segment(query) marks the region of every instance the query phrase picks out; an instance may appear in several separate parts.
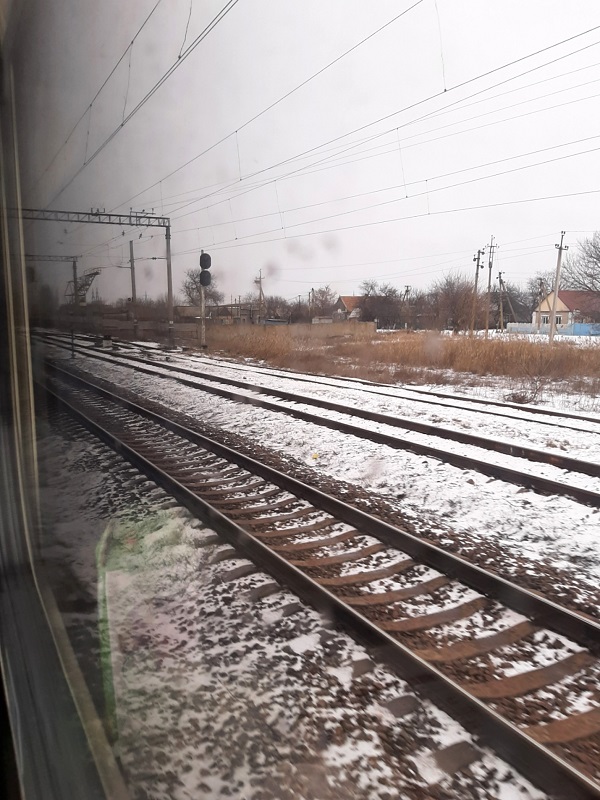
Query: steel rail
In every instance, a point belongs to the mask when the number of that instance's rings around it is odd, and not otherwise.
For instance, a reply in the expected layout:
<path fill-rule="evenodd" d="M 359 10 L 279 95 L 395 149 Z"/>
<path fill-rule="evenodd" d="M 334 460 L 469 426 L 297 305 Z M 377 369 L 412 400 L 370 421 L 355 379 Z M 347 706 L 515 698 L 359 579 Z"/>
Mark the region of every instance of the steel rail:
<path fill-rule="evenodd" d="M 90 431 L 158 484 L 167 492 L 209 525 L 226 540 L 320 611 L 350 629 L 375 651 L 374 655 L 388 664 L 419 691 L 460 722 L 468 731 L 477 735 L 490 747 L 533 783 L 541 787 L 557 800 L 588 800 L 600 798 L 600 786 L 578 771 L 570 764 L 531 738 L 432 666 L 314 581 L 245 530 L 104 428 L 51 390 L 47 389 L 55 400 L 62 405 Z M 136 405 L 126 401 L 124 407 L 134 409 Z M 244 456 L 242 460 L 261 466 Z M 219 449 L 230 450 L 211 441 Z"/>
<path fill-rule="evenodd" d="M 175 380 L 186 386 L 237 402 L 263 408 L 325 427 L 393 448 L 431 457 L 460 468 L 474 470 L 493 478 L 499 479 L 543 493 L 569 496 L 582 503 L 595 507 L 600 507 L 600 493 L 549 478 L 525 473 L 518 470 L 481 459 L 450 452 L 434 446 L 402 439 L 378 432 L 369 430 L 338 420 L 332 420 L 292 407 L 282 407 L 271 401 L 231 391 L 215 386 L 200 385 L 183 377 L 175 376 Z M 594 464 L 518 446 L 502 443 L 509 448 L 521 449 L 521 458 L 527 452 L 538 454 L 552 457 L 546 463 L 556 467 L 575 470 L 596 477 L 600 476 L 600 467 Z M 134 368 L 146 374 L 157 376 L 156 370 L 145 366 L 148 362 L 135 356 L 121 356 L 137 364 Z M 101 361 L 112 360 L 97 353 L 90 353 L 84 348 L 86 355 Z M 183 371 L 176 367 L 160 364 L 157 368 L 172 372 Z M 354 408 L 350 412 L 347 407 L 337 406 L 335 410 L 348 415 L 354 414 Z M 449 438 L 439 434 L 434 426 L 429 426 L 431 430 L 428 435 Z M 313 405 L 326 407 L 334 405 L 314 400 Z M 386 424 L 394 424 L 384 415 L 374 415 L 385 419 Z M 201 374 L 189 371 L 200 379 L 204 379 Z M 290 395 L 291 399 L 298 403 L 298 397 Z M 277 394 L 264 389 L 264 394 Z M 512 452 L 512 457 L 519 456 L 519 452 Z M 460 436 L 472 436 L 458 432 Z M 383 420 L 372 419 L 378 423 Z M 481 438 L 482 443 L 489 441 Z M 363 416 L 367 420 L 373 417 Z M 219 380 L 212 377 L 213 382 Z"/>
<path fill-rule="evenodd" d="M 509 581 L 470 563 L 466 560 L 418 537 L 400 529 L 298 480 L 142 406 L 105 389 L 92 381 L 87 380 L 52 365 L 52 371 L 60 373 L 68 380 L 96 393 L 110 401 L 147 419 L 201 447 L 277 485 L 354 527 L 359 527 L 393 548 L 398 549 L 453 578 L 460 580 L 483 594 L 496 599 L 511 608 L 534 620 L 535 624 L 547 627 L 589 646 L 600 646 L 600 623 L 592 619 L 569 610 Z"/>
<path fill-rule="evenodd" d="M 243 381 L 216 376 L 209 373 L 168 364 L 159 367 L 173 373 L 179 373 L 215 383 L 219 383 L 278 398 L 286 401 L 304 404 L 378 423 L 479 447 L 504 454 L 550 465 L 600 478 L 600 464 L 582 461 L 578 459 L 501 440 L 477 435 L 454 429 L 417 421 L 408 418 L 388 415 L 305 395 L 259 386 Z M 115 354 L 115 358 L 121 358 L 145 364 L 149 362 L 137 356 L 125 354 Z M 233 399 L 237 399 L 240 395 L 233 395 Z"/>
<path fill-rule="evenodd" d="M 389 399 L 413 400 L 417 402 L 446 408 L 450 407 L 478 413 L 487 413 L 513 420 L 528 421 L 523 417 L 516 417 L 511 414 L 505 414 L 501 410 L 491 411 L 471 409 L 460 402 L 463 400 L 471 404 L 498 409 L 505 408 L 521 412 L 525 411 L 529 414 L 550 417 L 556 421 L 536 420 L 537 424 L 543 424 L 570 429 L 570 426 L 561 426 L 559 420 L 567 419 L 576 422 L 587 422 L 600 425 L 600 416 L 590 416 L 559 411 L 555 409 L 529 405 L 525 409 L 522 404 L 473 397 L 461 398 L 454 394 L 422 389 L 416 386 L 398 387 L 358 378 L 331 376 L 338 381 L 343 381 L 352 387 L 352 383 L 365 387 L 369 393 Z M 300 382 L 315 383 L 314 379 L 324 380 L 327 376 L 317 373 L 295 373 L 291 371 L 281 370 L 282 377 Z M 156 348 L 149 347 L 141 343 L 134 343 L 120 339 L 119 346 L 142 349 L 151 352 L 158 352 Z M 420 395 L 420 398 L 412 398 L 401 395 L 391 394 L 390 390 L 395 388 Z M 47 332 L 37 332 L 33 334 L 42 338 L 64 338 L 64 334 Z M 431 398 L 451 400 L 455 405 L 449 406 Z M 229 369 L 243 371 L 244 368 L 234 364 L 226 364 Z M 91 334 L 78 334 L 78 338 L 93 339 Z M 378 391 L 378 389 L 387 389 L 387 391 Z M 125 353 L 120 356 L 126 358 Z"/>

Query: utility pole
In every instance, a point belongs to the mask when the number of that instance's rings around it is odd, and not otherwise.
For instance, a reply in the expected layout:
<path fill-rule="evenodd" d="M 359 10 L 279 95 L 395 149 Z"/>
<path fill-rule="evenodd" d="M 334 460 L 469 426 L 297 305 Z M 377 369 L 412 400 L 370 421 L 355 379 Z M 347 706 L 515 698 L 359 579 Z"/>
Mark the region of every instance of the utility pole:
<path fill-rule="evenodd" d="M 133 240 L 130 240 L 130 261 L 131 279 L 132 301 L 133 323 L 134 340 L 138 339 L 137 303 L 135 277 L 135 264 L 134 257 Z"/>
<path fill-rule="evenodd" d="M 473 256 L 473 261 L 476 263 L 474 290 L 471 313 L 470 336 L 474 336 L 475 319 L 476 307 L 478 296 L 478 282 L 479 270 L 483 268 L 483 264 L 479 263 L 484 254 L 484 250 L 478 248 L 477 254 Z"/>
<path fill-rule="evenodd" d="M 499 288 L 499 295 L 500 317 L 500 330 L 502 331 L 504 330 L 503 307 L 503 297 L 502 290 L 503 288 L 502 273 L 500 270 L 498 274 Z"/>
<path fill-rule="evenodd" d="M 200 345 L 201 349 L 206 349 L 206 318 L 205 311 L 206 313 L 205 302 L 205 288 L 202 281 L 200 287 L 201 311 L 201 334 Z M 201 250 L 201 259 L 204 252 L 204 250 Z M 231 312 L 232 304 L 230 307 L 230 314 Z"/>
<path fill-rule="evenodd" d="M 549 342 L 551 345 L 554 338 L 556 326 L 556 312 L 560 279 L 560 275 L 563 250 L 568 250 L 568 246 L 563 246 L 565 231 L 561 231 L 561 239 L 560 244 L 555 244 L 555 248 L 558 248 L 558 253 L 556 270 L 554 290 L 552 308 L 552 312 L 550 321 Z"/>
<path fill-rule="evenodd" d="M 258 312 L 259 317 L 258 322 L 260 323 L 263 318 L 264 296 L 262 286 L 262 270 L 259 270 L 259 276 L 254 282 L 259 287 Z"/>
<path fill-rule="evenodd" d="M 498 246 L 494 244 L 494 237 L 492 234 L 489 249 L 489 260 L 488 265 L 489 269 L 487 293 L 486 316 L 485 338 L 488 338 L 490 309 L 491 305 L 491 294 L 492 274 L 494 250 Z"/>
<path fill-rule="evenodd" d="M 167 296 L 168 334 L 168 349 L 174 349 L 174 319 L 173 298 L 172 275 L 171 252 L 171 240 L 170 225 L 165 225 L 167 273 Z"/>
<path fill-rule="evenodd" d="M 75 359 L 74 338 L 74 334 L 75 314 L 78 307 L 78 293 L 77 270 L 77 261 L 74 257 L 72 264 L 73 276 L 73 314 L 71 328 L 71 358 Z"/>

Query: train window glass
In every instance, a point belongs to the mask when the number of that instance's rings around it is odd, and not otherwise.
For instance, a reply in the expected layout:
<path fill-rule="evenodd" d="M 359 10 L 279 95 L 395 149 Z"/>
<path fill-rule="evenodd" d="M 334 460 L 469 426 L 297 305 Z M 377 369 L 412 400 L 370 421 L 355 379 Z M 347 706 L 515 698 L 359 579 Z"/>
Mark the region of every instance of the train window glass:
<path fill-rule="evenodd" d="M 442 416 L 455 400 L 430 383 L 422 419 L 405 418 L 397 397 L 385 396 L 391 382 L 418 397 L 412 369 L 422 358 L 427 381 L 452 382 L 461 363 L 474 406 L 483 406 L 477 382 L 510 379 L 510 391 L 496 402 L 507 425 L 518 425 L 519 404 L 533 409 L 555 377 L 543 358 L 527 373 L 528 342 L 514 358 L 505 358 L 503 331 L 521 316 L 537 339 L 552 319 L 540 288 L 555 277 L 531 273 L 531 254 L 556 253 L 548 221 L 592 201 L 596 188 L 581 182 L 573 165 L 596 150 L 577 146 L 597 136 L 585 93 L 594 28 L 585 2 L 547 12 L 543 0 L 447 3 L 345 0 L 263 3 L 258 0 L 104 0 L 100 2 L 0 0 L 1 77 L 0 486 L 0 657 L 14 758 L 13 789 L 27 800 L 73 797 L 145 800 L 230 797 L 251 800 L 365 797 L 542 797 L 526 776 L 476 739 L 481 730 L 527 768 L 542 748 L 527 738 L 551 705 L 539 677 L 555 653 L 587 669 L 587 655 L 556 637 L 541 643 L 528 691 L 514 689 L 522 668 L 486 651 L 490 637 L 510 649 L 515 628 L 528 647 L 544 638 L 530 609 L 543 601 L 535 570 L 522 569 L 532 591 L 513 608 L 499 602 L 514 589 L 484 587 L 477 566 L 463 582 L 449 527 L 470 536 L 497 503 L 508 526 L 525 504 L 537 554 L 552 513 L 548 485 L 576 434 L 542 436 L 551 454 L 528 448 L 532 460 L 545 461 L 517 490 L 513 437 L 502 427 L 459 491 L 444 475 L 473 462 L 493 413 L 475 423 L 459 410 L 446 431 Z M 598 750 L 597 665 L 579 696 L 565 688 L 564 707 L 580 708 L 597 726 L 588 751 L 572 749 L 588 770 Z M 565 502 L 589 500 L 598 469 L 589 463 Z M 447 342 L 479 349 L 473 362 L 443 357 Z M 518 720 L 508 745 L 495 710 L 502 705 Z M 498 664 L 504 671 L 498 697 L 482 675 Z M 457 706 L 480 718 L 468 729 L 447 712 Z M 485 541 L 487 564 L 505 563 L 499 544 Z M 399 668 L 407 641 L 417 689 Z M 508 277 L 517 262 L 530 282 L 521 292 Z M 552 770 L 538 778 L 545 791 L 562 765 L 549 753 Z M 436 435 L 449 447 L 447 464 L 429 440 Z M 253 388 L 244 369 L 252 366 L 266 383 Z M 434 520 L 417 546 L 422 514 Z M 594 300 L 586 327 L 592 335 L 598 314 Z M 403 462 L 391 478 L 386 469 L 401 451 Z M 333 385 L 332 360 L 348 381 Z M 394 347 L 400 332 L 409 345 L 400 357 Z M 432 627 L 442 642 L 438 650 L 427 644 Z M 492 222 L 503 229 L 484 248 Z M 572 528 L 591 525 L 587 509 Z M 214 375 L 205 366 L 220 347 Z M 304 370 L 291 389 L 289 369 Z M 503 48 L 488 47 L 491 28 Z M 487 344 L 498 347 L 486 365 Z"/>

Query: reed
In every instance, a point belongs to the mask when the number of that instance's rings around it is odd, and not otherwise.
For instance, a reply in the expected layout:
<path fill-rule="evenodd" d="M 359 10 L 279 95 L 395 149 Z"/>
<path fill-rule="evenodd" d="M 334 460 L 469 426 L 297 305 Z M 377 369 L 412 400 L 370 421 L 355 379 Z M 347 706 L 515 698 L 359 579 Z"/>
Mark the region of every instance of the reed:
<path fill-rule="evenodd" d="M 230 356 L 258 359 L 277 367 L 388 382 L 408 381 L 420 383 L 452 383 L 496 377 L 517 381 L 532 387 L 565 381 L 580 392 L 597 393 L 600 383 L 600 345 L 560 341 L 550 346 L 547 341 L 534 341 L 520 336 L 494 335 L 489 338 L 446 335 L 428 332 L 397 332 L 381 334 L 354 325 L 354 331 L 342 326 L 338 333 L 330 326 L 292 326 L 273 327 L 222 328 L 211 332 L 208 346 Z"/>

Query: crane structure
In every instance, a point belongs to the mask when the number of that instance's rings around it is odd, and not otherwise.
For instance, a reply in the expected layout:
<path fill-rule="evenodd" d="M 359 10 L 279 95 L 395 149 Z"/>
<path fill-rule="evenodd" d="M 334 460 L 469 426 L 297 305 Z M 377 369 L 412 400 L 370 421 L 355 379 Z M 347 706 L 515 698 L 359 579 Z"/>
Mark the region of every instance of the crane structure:
<path fill-rule="evenodd" d="M 131 208 L 129 214 L 118 214 L 106 213 L 104 209 L 92 208 L 87 212 L 68 211 L 44 209 L 26 209 L 22 208 L 17 211 L 13 209 L 11 213 L 19 216 L 22 220 L 60 222 L 70 222 L 80 224 L 100 224 L 117 225 L 121 227 L 160 227 L 165 229 L 167 280 L 168 347 L 172 350 L 174 346 L 174 313 L 172 279 L 171 246 L 171 227 L 169 218 L 148 214 L 144 210 L 140 213 L 135 212 Z M 73 287 L 71 291 L 71 297 L 75 300 L 81 296 L 78 287 L 79 282 L 76 272 L 76 262 L 74 261 Z M 90 288 L 91 281 L 86 290 Z"/>
<path fill-rule="evenodd" d="M 100 274 L 100 270 L 91 269 L 84 272 L 83 276 L 77 277 L 77 263 L 81 256 L 61 256 L 55 255 L 25 254 L 25 260 L 31 262 L 66 263 L 72 263 L 73 267 L 73 279 L 67 283 L 64 295 L 67 303 L 81 305 L 85 305 L 87 292 L 91 286 L 95 277 Z M 74 287 L 77 287 L 75 292 Z"/>
<path fill-rule="evenodd" d="M 77 291 L 74 290 L 75 282 L 72 280 L 68 282 L 65 291 L 65 298 L 67 303 L 75 303 L 80 306 L 85 305 L 87 293 L 91 287 L 95 277 L 100 274 L 100 270 L 95 269 L 91 269 L 85 271 L 77 280 Z"/>

